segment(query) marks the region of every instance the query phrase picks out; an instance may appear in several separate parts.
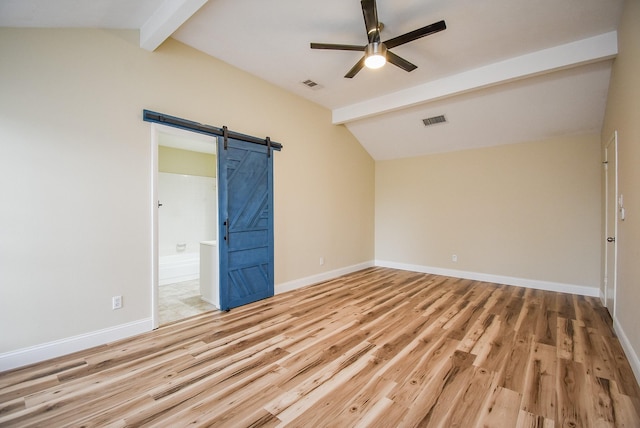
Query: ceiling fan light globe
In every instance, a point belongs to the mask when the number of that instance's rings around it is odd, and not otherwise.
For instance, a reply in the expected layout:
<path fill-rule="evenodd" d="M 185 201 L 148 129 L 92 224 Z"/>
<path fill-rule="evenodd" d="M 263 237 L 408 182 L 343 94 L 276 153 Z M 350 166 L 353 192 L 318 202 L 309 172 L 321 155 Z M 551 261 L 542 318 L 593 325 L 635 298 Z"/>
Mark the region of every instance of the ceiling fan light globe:
<path fill-rule="evenodd" d="M 374 55 L 367 57 L 365 60 L 365 66 L 370 69 L 377 69 L 382 67 L 386 63 L 386 59 L 384 56 L 380 55 Z"/>
<path fill-rule="evenodd" d="M 386 55 L 387 51 L 386 46 L 382 43 L 371 43 L 367 45 L 365 52 L 365 66 L 370 69 L 376 69 L 381 67 L 387 62 Z"/>

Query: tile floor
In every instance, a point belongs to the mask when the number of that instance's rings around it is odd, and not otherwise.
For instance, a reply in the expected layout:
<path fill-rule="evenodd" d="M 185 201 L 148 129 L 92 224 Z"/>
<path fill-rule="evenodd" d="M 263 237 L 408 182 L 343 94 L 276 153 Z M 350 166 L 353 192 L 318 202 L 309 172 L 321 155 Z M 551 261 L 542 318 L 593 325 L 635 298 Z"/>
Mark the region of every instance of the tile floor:
<path fill-rule="evenodd" d="M 166 324 L 211 310 L 217 310 L 214 306 L 206 302 L 200 298 L 199 281 L 195 280 L 163 285 L 159 286 L 159 324 L 162 325 Z"/>

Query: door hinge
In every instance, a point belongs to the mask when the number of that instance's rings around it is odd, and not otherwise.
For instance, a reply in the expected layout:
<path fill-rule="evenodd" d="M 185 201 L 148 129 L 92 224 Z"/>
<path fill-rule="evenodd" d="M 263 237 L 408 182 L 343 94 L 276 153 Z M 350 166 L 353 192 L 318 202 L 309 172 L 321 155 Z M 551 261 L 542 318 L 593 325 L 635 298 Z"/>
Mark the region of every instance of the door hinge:
<path fill-rule="evenodd" d="M 224 150 L 227 150 L 228 146 L 228 130 L 227 126 L 223 126 L 222 131 L 223 129 L 223 146 Z"/>

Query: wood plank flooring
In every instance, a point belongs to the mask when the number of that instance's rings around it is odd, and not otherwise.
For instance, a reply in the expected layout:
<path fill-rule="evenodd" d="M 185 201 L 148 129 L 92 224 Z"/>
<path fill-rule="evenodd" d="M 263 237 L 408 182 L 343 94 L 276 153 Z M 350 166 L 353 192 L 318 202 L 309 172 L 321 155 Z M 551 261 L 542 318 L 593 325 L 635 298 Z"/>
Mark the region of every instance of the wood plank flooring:
<path fill-rule="evenodd" d="M 224 313 L 206 313 L 161 328 L 141 336 L 9 372 L 0 373 L 0 427 L 127 426 L 329 427 L 640 427 L 640 391 L 611 325 L 611 318 L 597 299 L 383 268 L 371 268 L 324 283 L 280 295 Z"/>

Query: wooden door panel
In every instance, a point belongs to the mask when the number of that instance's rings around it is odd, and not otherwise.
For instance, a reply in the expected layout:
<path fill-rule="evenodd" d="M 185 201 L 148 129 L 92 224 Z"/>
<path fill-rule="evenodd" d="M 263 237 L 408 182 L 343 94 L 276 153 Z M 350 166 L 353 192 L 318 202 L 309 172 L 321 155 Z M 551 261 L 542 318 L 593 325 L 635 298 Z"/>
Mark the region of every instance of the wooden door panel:
<path fill-rule="evenodd" d="M 267 155 L 267 147 L 255 144 L 229 139 L 226 150 L 221 148 L 218 156 L 220 176 L 219 192 L 221 212 L 220 243 L 220 285 L 221 309 L 228 309 L 268 297 L 273 296 L 273 207 L 272 158 Z"/>

